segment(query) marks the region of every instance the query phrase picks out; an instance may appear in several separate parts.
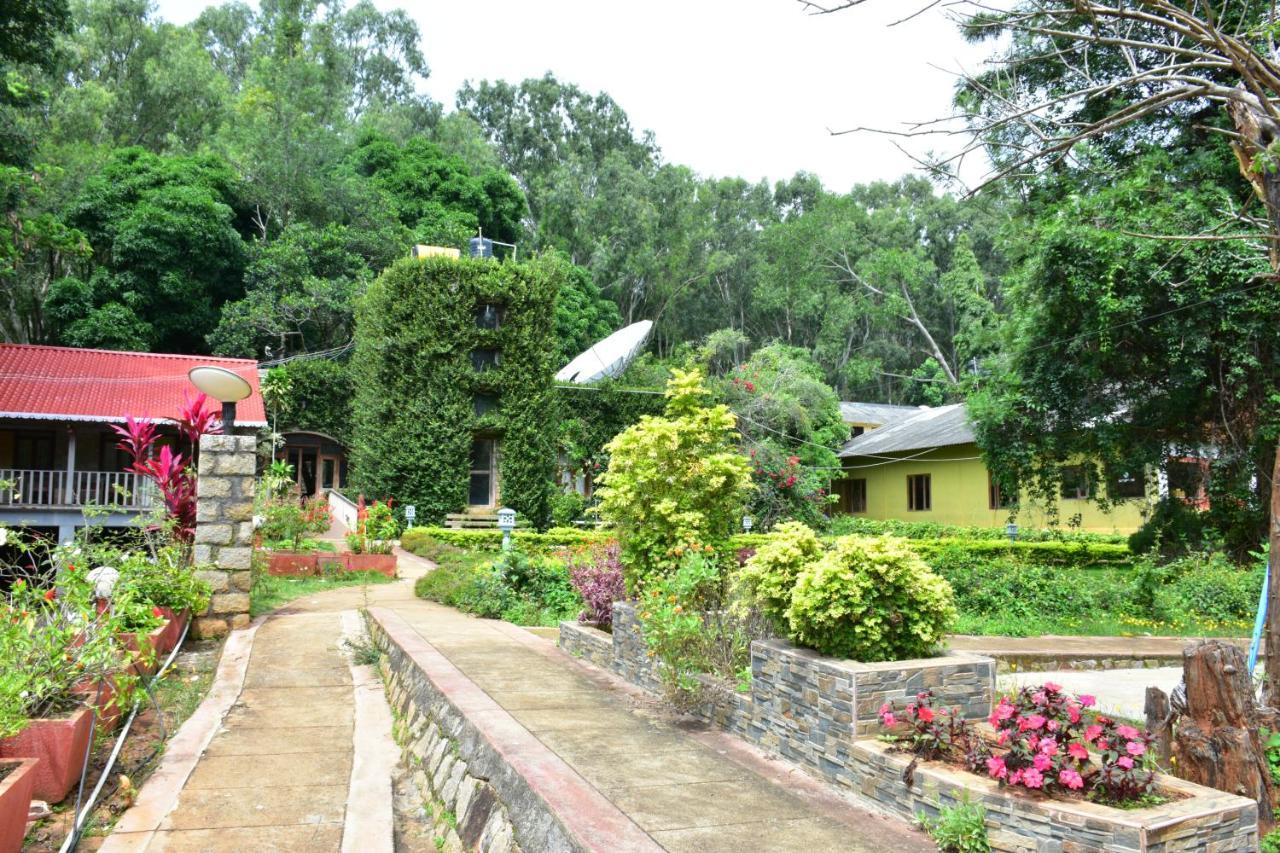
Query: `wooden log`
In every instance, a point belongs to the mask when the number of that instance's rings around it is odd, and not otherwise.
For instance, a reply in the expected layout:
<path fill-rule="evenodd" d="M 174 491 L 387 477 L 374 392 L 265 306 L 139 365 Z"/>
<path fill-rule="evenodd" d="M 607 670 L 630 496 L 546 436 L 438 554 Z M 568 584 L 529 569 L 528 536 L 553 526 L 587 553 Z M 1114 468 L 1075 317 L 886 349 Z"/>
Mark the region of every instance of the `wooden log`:
<path fill-rule="evenodd" d="M 1161 769 L 1167 772 L 1172 766 L 1170 760 L 1172 753 L 1172 720 L 1168 695 L 1160 688 L 1152 686 L 1146 689 L 1144 710 L 1146 719 L 1146 727 L 1155 737 L 1154 750 L 1156 759 Z"/>
<path fill-rule="evenodd" d="M 1177 775 L 1186 780 L 1252 799 L 1257 802 L 1260 828 L 1265 834 L 1274 824 L 1274 792 L 1260 734 L 1262 728 L 1276 729 L 1278 712 L 1256 704 L 1244 651 L 1233 644 L 1218 639 L 1190 645 L 1184 651 L 1184 678 L 1186 702 L 1177 726 L 1173 749 L 1177 764 Z"/>

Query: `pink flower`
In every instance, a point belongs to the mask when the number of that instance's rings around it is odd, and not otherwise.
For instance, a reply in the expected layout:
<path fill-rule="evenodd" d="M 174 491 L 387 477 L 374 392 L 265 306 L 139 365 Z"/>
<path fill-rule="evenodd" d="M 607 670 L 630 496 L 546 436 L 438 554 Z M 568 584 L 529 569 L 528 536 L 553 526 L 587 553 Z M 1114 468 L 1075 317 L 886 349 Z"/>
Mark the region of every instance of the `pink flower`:
<path fill-rule="evenodd" d="M 1051 737 L 1046 737 L 1040 742 L 1039 751 L 1048 756 L 1052 756 L 1057 755 L 1059 751 L 1057 741 Z"/>
<path fill-rule="evenodd" d="M 1067 706 L 1067 711 L 1070 723 L 1075 724 L 1080 722 L 1081 718 L 1081 707 L 1073 702 Z"/>
<path fill-rule="evenodd" d="M 1042 688 L 1046 691 L 1053 692 L 1061 692 L 1062 686 L 1058 684 L 1051 682 L 1045 682 Z"/>
<path fill-rule="evenodd" d="M 1033 703 L 1037 705 L 1043 705 L 1047 704 L 1047 698 L 1045 692 L 1041 691 L 1034 694 L 1032 698 Z"/>
<path fill-rule="evenodd" d="M 1117 759 L 1118 765 L 1127 769 L 1132 769 L 1134 765 L 1134 762 L 1132 758 L 1128 756 L 1122 756 Z"/>
<path fill-rule="evenodd" d="M 990 778 L 1003 779 L 1007 777 L 1008 771 L 1003 758 L 996 756 L 987 759 L 986 764 Z"/>
<path fill-rule="evenodd" d="M 997 740 L 998 744 L 1002 746 L 1006 744 L 1008 741 L 1010 734 L 1007 730 L 1003 730 L 998 733 Z"/>
<path fill-rule="evenodd" d="M 1116 727 L 1116 733 L 1122 738 L 1129 740 L 1134 740 L 1139 737 L 1139 733 L 1137 729 L 1127 725 L 1121 725 Z"/>
<path fill-rule="evenodd" d="M 1094 724 L 1087 727 L 1084 734 L 1084 740 L 1090 742 L 1096 741 L 1102 733 L 1103 729 L 1101 725 Z"/>
<path fill-rule="evenodd" d="M 1126 751 L 1133 756 L 1140 756 L 1146 752 L 1146 746 L 1142 742 L 1136 741 L 1132 741 L 1126 744 Z"/>
<path fill-rule="evenodd" d="M 1038 735 L 1033 734 L 1028 737 L 1028 744 L 1031 749 L 1037 749 L 1040 739 Z"/>
<path fill-rule="evenodd" d="M 1022 783 L 1025 787 L 1036 789 L 1042 788 L 1043 784 L 1043 774 L 1038 770 L 1033 768 L 1024 770 L 1022 777 Z"/>
<path fill-rule="evenodd" d="M 1069 769 L 1065 769 L 1059 772 L 1058 779 L 1059 783 L 1073 790 L 1077 790 L 1083 787 L 1083 779 L 1077 771 Z"/>
<path fill-rule="evenodd" d="M 1034 714 L 1027 717 L 1027 724 L 1028 728 L 1037 730 L 1045 727 L 1046 719 L 1044 716 L 1038 714 Z"/>
<path fill-rule="evenodd" d="M 1067 749 L 1068 754 L 1073 758 L 1083 761 L 1088 759 L 1088 751 L 1083 745 L 1077 742 L 1072 742 Z"/>
<path fill-rule="evenodd" d="M 1049 770 L 1052 765 L 1052 759 L 1047 755 L 1043 753 L 1037 753 L 1033 759 L 1033 765 L 1036 770 L 1042 772 Z"/>
<path fill-rule="evenodd" d="M 1046 727 L 1050 732 L 1056 732 L 1059 727 L 1059 723 L 1055 720 L 1051 719 L 1047 722 Z"/>
<path fill-rule="evenodd" d="M 894 726 L 897 722 L 894 714 L 890 712 L 881 714 L 881 721 L 883 726 L 888 727 Z"/>
<path fill-rule="evenodd" d="M 1008 783 L 1015 786 L 1021 783 L 1022 781 L 1024 771 L 1020 769 L 1014 771 L 1008 778 Z"/>
<path fill-rule="evenodd" d="M 1096 698 L 1092 695 L 1082 694 L 1077 697 L 1081 705 L 1086 708 L 1096 706 Z"/>
<path fill-rule="evenodd" d="M 878 712 L 881 716 L 892 712 L 892 707 L 891 703 L 885 702 L 880 708 Z"/>
<path fill-rule="evenodd" d="M 1008 702 L 1007 698 L 1002 698 L 1001 702 L 997 705 L 993 712 L 993 716 L 998 720 L 1003 721 L 1013 717 L 1016 711 L 1014 706 Z"/>

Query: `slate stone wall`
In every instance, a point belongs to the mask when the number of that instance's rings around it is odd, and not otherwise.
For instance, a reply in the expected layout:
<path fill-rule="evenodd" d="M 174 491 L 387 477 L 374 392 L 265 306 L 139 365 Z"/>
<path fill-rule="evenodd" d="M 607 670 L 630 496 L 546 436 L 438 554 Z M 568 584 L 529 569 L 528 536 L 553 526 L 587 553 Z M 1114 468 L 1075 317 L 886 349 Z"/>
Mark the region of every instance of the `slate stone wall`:
<path fill-rule="evenodd" d="M 197 477 L 197 515 L 193 554 L 199 575 L 210 584 L 213 593 L 209 609 L 203 614 L 195 614 L 192 629 L 196 637 L 216 637 L 249 624 L 253 527 L 252 523 L 256 464 L 256 439 L 251 436 L 206 435 L 201 437 Z"/>
<path fill-rule="evenodd" d="M 1150 809 L 1123 811 L 1085 802 L 1057 801 L 1012 793 L 979 776 L 933 762 L 917 765 L 910 786 L 902 778 L 910 757 L 874 739 L 879 730 L 877 711 L 886 701 L 902 707 L 922 690 L 933 689 L 937 706 L 960 707 L 965 718 L 982 719 L 989 714 L 995 695 L 996 662 L 990 658 L 962 653 L 928 659 L 871 664 L 828 658 L 778 639 L 751 643 L 751 693 L 735 693 L 730 686 L 705 677 L 704 704 L 693 711 L 706 721 L 777 754 L 816 775 L 911 821 L 921 812 L 936 816 L 940 807 L 956 805 L 966 797 L 985 806 L 991 849 L 1016 853 L 1064 853 L 1068 851 L 1220 851 L 1227 853 L 1257 849 L 1257 808 L 1252 801 L 1162 776 L 1162 784 L 1176 796 L 1171 802 Z M 605 634 L 571 623 L 561 623 L 560 644 L 565 649 L 646 689 L 660 689 L 633 605 L 619 603 L 615 604 L 611 659 L 605 658 Z"/>

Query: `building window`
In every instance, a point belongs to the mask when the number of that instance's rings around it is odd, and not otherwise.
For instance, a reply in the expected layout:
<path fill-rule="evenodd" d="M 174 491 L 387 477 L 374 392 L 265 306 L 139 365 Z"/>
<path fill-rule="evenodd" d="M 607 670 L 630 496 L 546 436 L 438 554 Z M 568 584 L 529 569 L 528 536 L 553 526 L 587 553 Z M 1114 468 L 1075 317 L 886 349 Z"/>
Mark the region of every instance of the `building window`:
<path fill-rule="evenodd" d="M 499 407 L 499 399 L 497 395 L 493 393 L 477 393 L 473 395 L 473 412 L 476 417 L 481 417 L 491 412 L 496 411 Z"/>
<path fill-rule="evenodd" d="M 496 330 L 500 328 L 503 318 L 503 307 L 495 303 L 484 303 L 477 306 L 475 318 L 476 326 L 481 329 Z"/>
<path fill-rule="evenodd" d="M 496 500 L 497 460 L 497 440 L 490 438 L 473 438 L 470 459 L 470 472 L 468 504 L 477 507 L 492 507 Z"/>
<path fill-rule="evenodd" d="M 476 349 L 471 352 L 471 360 L 473 368 L 476 372 L 486 372 L 497 368 L 501 364 L 500 351 L 495 349 Z"/>
<path fill-rule="evenodd" d="M 995 510 L 1009 508 L 1017 505 L 1017 487 L 1005 489 L 993 478 L 990 472 L 988 472 L 989 509 Z"/>
<path fill-rule="evenodd" d="M 1113 499 L 1125 499 L 1142 498 L 1146 497 L 1145 478 L 1141 472 L 1123 471 L 1110 482 L 1108 489 L 1108 496 Z"/>
<path fill-rule="evenodd" d="M 867 493 L 866 487 L 867 483 L 866 479 L 842 479 L 835 482 L 836 494 L 838 498 L 838 508 L 841 513 L 865 513 L 867 509 L 866 497 Z"/>
<path fill-rule="evenodd" d="M 920 474 L 918 475 L 911 475 L 907 477 L 908 497 L 908 511 L 926 511 L 931 509 L 931 474 Z"/>
<path fill-rule="evenodd" d="M 54 432 L 20 431 L 15 434 L 13 455 L 14 467 L 18 469 L 35 470 L 53 470 L 56 439 Z"/>
<path fill-rule="evenodd" d="M 1086 468 L 1082 465 L 1072 465 L 1062 467 L 1060 495 L 1064 499 L 1087 499 L 1090 495 L 1090 486 Z"/>

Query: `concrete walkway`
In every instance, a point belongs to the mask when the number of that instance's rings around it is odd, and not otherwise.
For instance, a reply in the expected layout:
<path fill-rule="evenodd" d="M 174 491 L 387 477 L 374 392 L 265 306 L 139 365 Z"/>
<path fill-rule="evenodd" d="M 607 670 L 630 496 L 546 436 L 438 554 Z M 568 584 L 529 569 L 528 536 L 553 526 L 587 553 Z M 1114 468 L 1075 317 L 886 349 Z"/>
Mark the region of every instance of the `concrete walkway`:
<path fill-rule="evenodd" d="M 340 644 L 360 607 L 392 609 L 417 633 L 658 846 L 672 851 L 872 851 L 891 846 L 902 853 L 935 849 L 925 836 L 897 820 L 867 811 L 839 792 L 726 734 L 686 725 L 650 696 L 559 651 L 552 642 L 507 623 L 477 619 L 412 596 L 412 581 L 431 565 L 401 551 L 401 582 L 380 586 L 334 590 L 298 600 L 229 639 L 211 696 L 173 738 L 161 765 L 101 849 L 108 851 L 390 851 L 392 847 L 390 778 L 398 753 L 390 739 L 390 715 L 370 669 L 352 666 Z M 601 851 L 610 849 L 608 839 L 591 839 Z"/>

